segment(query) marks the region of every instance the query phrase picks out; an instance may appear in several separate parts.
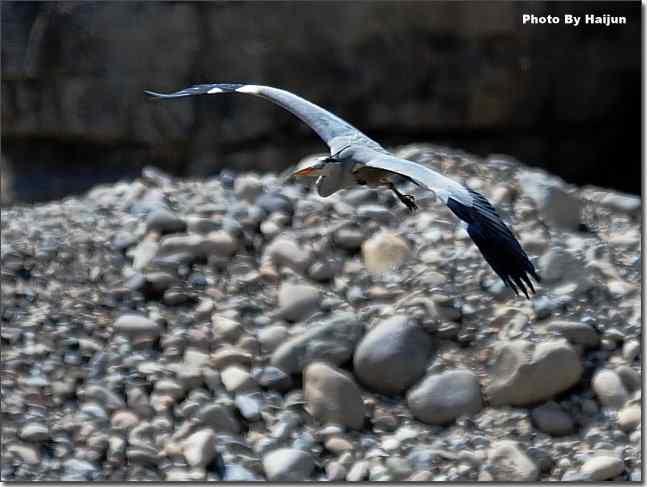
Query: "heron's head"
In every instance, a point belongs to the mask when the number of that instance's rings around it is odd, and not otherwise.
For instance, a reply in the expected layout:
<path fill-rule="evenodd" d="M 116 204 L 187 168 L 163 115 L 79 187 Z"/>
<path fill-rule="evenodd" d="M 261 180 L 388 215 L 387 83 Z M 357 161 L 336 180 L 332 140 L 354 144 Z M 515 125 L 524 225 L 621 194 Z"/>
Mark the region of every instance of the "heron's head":
<path fill-rule="evenodd" d="M 305 176 L 312 177 L 317 177 L 323 175 L 325 170 L 326 164 L 331 161 L 328 157 L 324 157 L 318 159 L 305 161 L 305 163 L 299 165 L 296 169 L 289 177 L 301 177 Z"/>

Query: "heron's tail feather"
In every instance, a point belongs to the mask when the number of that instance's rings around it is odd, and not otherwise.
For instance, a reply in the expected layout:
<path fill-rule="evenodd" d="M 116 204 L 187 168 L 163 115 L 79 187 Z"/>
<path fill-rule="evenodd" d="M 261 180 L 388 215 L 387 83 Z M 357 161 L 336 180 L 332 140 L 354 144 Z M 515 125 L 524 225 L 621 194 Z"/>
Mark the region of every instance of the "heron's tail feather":
<path fill-rule="evenodd" d="M 519 289 L 528 298 L 528 291 L 535 292 L 530 276 L 538 282 L 541 280 L 532 263 L 513 234 L 501 219 L 494 208 L 484 196 L 474 191 L 469 190 L 473 200 L 472 204 L 468 206 L 450 197 L 447 202 L 448 207 L 462 220 L 468 224 L 467 232 L 479 249 L 488 263 L 504 282 L 508 286 L 518 295 Z"/>

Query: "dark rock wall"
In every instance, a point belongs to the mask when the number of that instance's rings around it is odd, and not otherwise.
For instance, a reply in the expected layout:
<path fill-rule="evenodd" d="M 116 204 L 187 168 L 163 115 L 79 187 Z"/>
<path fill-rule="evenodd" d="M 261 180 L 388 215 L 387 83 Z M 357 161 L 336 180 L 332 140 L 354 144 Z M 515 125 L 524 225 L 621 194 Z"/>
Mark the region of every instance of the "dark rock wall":
<path fill-rule="evenodd" d="M 387 145 L 421 141 L 456 145 L 480 154 L 502 151 L 561 175 L 568 180 L 640 192 L 640 3 L 458 2 L 270 2 L 194 3 L 120 2 L 2 3 L 2 129 L 3 173 L 10 171 L 14 197 L 23 200 L 51 198 L 137 173 L 141 166 L 153 163 L 179 175 L 206 175 L 222 168 L 280 170 L 307 154 L 325 149 L 312 132 L 289 114 L 261 100 L 242 96 L 205 97 L 158 103 L 146 99 L 143 89 L 175 90 L 200 81 L 247 81 L 284 87 L 328 108 Z M 628 16 L 628 26 L 522 26 L 521 14 L 604 13 Z"/>

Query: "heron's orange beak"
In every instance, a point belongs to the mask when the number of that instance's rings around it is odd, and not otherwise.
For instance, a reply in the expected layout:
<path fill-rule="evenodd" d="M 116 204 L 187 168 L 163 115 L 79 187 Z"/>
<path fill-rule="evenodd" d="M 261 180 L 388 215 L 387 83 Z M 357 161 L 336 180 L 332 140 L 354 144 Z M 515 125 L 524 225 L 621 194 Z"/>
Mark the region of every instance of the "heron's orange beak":
<path fill-rule="evenodd" d="M 307 167 L 293 173 L 292 176 L 307 176 L 311 175 L 315 173 L 316 169 L 312 167 Z"/>

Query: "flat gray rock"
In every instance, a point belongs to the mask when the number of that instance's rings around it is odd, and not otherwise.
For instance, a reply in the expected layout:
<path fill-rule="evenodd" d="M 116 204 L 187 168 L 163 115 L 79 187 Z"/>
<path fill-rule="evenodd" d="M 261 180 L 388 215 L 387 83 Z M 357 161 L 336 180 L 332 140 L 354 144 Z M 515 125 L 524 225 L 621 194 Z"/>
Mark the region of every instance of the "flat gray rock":
<path fill-rule="evenodd" d="M 150 212 L 146 220 L 146 228 L 147 232 L 155 231 L 161 234 L 170 233 L 180 233 L 185 231 L 187 226 L 185 221 L 174 213 L 164 208 L 160 208 Z"/>
<path fill-rule="evenodd" d="M 364 325 L 359 322 L 354 314 L 349 312 L 337 312 L 330 321 L 315 326 L 304 333 L 290 339 L 275 350 L 271 358 L 271 364 L 289 374 L 301 373 L 307 364 L 316 360 L 323 360 L 335 365 L 340 365 L 351 357 L 357 343 L 364 333 Z"/>
<path fill-rule="evenodd" d="M 238 420 L 231 409 L 227 406 L 215 403 L 209 403 L 200 407 L 196 414 L 196 419 L 203 424 L 208 426 L 216 432 L 221 433 L 239 433 L 241 428 Z"/>
<path fill-rule="evenodd" d="M 153 262 L 186 263 L 190 262 L 196 259 L 206 259 L 212 256 L 226 258 L 234 254 L 237 250 L 239 245 L 237 239 L 224 230 L 217 230 L 206 235 L 190 234 L 174 234 L 163 237 L 161 241 Z"/>
<path fill-rule="evenodd" d="M 480 386 L 477 375 L 468 370 L 449 370 L 439 374 L 428 375 L 419 383 L 409 390 L 407 397 L 407 403 L 413 415 L 419 420 L 429 424 L 446 424 L 463 415 L 470 415 L 478 413 L 482 406 Z"/>
<path fill-rule="evenodd" d="M 527 195 L 534 200 L 543 220 L 550 225 L 568 230 L 577 230 L 580 223 L 583 204 L 575 192 L 567 189 L 566 185 L 560 178 L 548 175 L 541 171 L 528 170 L 520 172 L 517 182 Z"/>
<path fill-rule="evenodd" d="M 354 251 L 359 250 L 366 237 L 365 232 L 363 229 L 357 226 L 349 224 L 345 224 L 339 228 L 333 233 L 333 237 L 335 244 L 347 250 Z"/>
<path fill-rule="evenodd" d="M 590 271 L 585 269 L 585 263 L 580 260 L 572 251 L 559 247 L 554 247 L 550 249 L 539 259 L 538 266 L 541 271 L 542 283 L 551 284 L 556 284 L 565 281 L 576 283 L 578 291 L 583 290 L 590 286 Z"/>
<path fill-rule="evenodd" d="M 360 205 L 357 209 L 357 213 L 358 217 L 381 222 L 388 225 L 394 218 L 394 213 L 380 204 L 371 203 L 369 204 L 364 204 Z"/>
<path fill-rule="evenodd" d="M 558 436 L 570 434 L 574 431 L 575 426 L 573 418 L 554 402 L 550 402 L 533 409 L 531 413 L 531 417 L 533 422 L 539 430 L 554 436 Z"/>
<path fill-rule="evenodd" d="M 593 348 L 598 346 L 600 342 L 600 337 L 597 331 L 589 324 L 575 321 L 555 320 L 546 325 L 546 330 L 552 333 L 558 334 L 562 336 L 572 343 L 582 345 L 589 348 Z"/>

